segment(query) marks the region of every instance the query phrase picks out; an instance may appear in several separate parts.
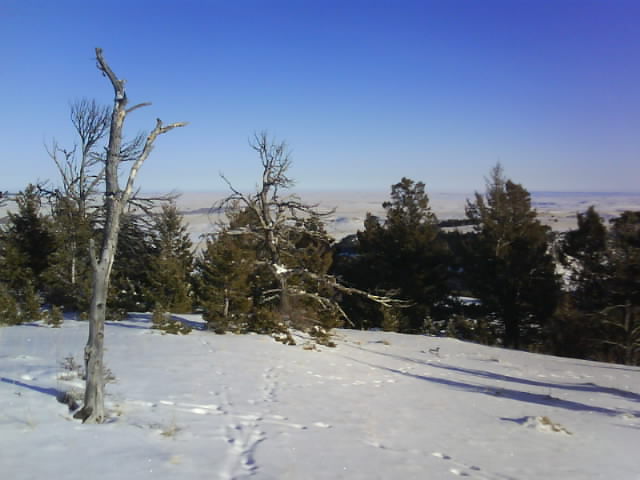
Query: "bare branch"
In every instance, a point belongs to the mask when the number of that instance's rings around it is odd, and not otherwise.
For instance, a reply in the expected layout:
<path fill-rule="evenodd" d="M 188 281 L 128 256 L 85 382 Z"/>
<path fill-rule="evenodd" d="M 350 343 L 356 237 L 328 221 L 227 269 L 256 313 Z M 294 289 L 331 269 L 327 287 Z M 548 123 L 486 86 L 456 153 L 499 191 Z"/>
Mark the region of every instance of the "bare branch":
<path fill-rule="evenodd" d="M 135 105 L 126 110 L 126 114 L 128 114 L 136 110 L 137 109 L 145 107 L 152 105 L 152 103 L 150 102 L 146 102 Z"/>
<path fill-rule="evenodd" d="M 95 49 L 96 57 L 98 64 L 98 68 L 107 76 L 111 83 L 114 89 L 115 97 L 116 101 L 126 100 L 126 95 L 124 87 L 125 83 L 125 80 L 120 80 L 111 69 L 104 59 L 102 52 L 104 52 L 99 47 Z"/>
<path fill-rule="evenodd" d="M 133 185 L 139 169 L 149 155 L 153 147 L 154 142 L 159 135 L 166 133 L 175 128 L 183 127 L 187 125 L 187 122 L 178 122 L 163 126 L 162 121 L 157 118 L 155 127 L 147 137 L 144 148 L 136 160 L 130 171 L 126 186 L 123 195 L 123 196 L 127 202 L 130 198 L 133 190 Z"/>

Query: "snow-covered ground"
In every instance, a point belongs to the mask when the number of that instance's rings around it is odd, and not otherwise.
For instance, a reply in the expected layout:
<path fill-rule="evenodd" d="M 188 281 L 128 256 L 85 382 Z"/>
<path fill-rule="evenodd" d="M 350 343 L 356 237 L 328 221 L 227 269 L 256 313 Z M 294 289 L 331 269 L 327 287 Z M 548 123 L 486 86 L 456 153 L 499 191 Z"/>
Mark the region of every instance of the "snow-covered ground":
<path fill-rule="evenodd" d="M 83 425 L 72 419 L 66 406 L 55 401 L 59 391 L 82 390 L 82 383 L 65 358 L 73 355 L 79 364 L 87 333 L 87 323 L 67 320 L 59 330 L 38 324 L 0 328 L 0 473 L 2 479 L 237 479 L 253 476 L 257 479 L 444 479 L 462 476 L 478 479 L 639 479 L 640 471 L 637 456 L 640 434 L 640 368 L 551 357 L 486 347 L 450 339 L 376 332 L 338 330 L 335 349 L 305 350 L 301 344 L 287 347 L 263 335 L 218 335 L 198 330 L 186 336 L 165 335 L 149 329 L 149 315 L 138 314 L 123 322 L 109 322 L 106 328 L 106 363 L 116 380 L 107 386 L 110 419 L 105 425 Z"/>

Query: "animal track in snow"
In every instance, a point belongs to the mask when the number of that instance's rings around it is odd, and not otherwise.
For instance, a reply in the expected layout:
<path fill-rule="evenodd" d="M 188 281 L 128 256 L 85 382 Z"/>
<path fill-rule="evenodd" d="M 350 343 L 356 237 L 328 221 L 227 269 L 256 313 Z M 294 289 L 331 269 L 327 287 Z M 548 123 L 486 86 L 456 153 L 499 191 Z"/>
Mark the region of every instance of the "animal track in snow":
<path fill-rule="evenodd" d="M 192 413 L 200 415 L 221 414 L 227 414 L 219 405 L 213 404 L 202 404 L 186 403 L 176 402 L 168 400 L 160 400 L 158 404 L 165 406 L 172 406 L 175 410 L 183 412 Z M 154 403 L 150 406 L 156 406 Z"/>
<path fill-rule="evenodd" d="M 313 423 L 314 426 L 319 428 L 323 428 L 328 429 L 326 428 L 331 428 L 331 425 L 323 422 L 317 422 Z"/>
<path fill-rule="evenodd" d="M 242 475 L 251 476 L 257 471 L 258 467 L 255 460 L 255 452 L 259 443 L 266 439 L 265 433 L 259 430 L 256 422 L 242 422 L 238 424 L 231 424 L 227 426 L 225 438 L 229 447 L 227 454 L 227 459 L 223 468 L 219 473 L 220 479 L 229 480 L 237 478 Z"/>
<path fill-rule="evenodd" d="M 493 477 L 487 477 L 480 474 L 481 469 L 474 465 L 470 465 L 460 462 L 453 460 L 451 456 L 441 452 L 433 452 L 432 456 L 443 460 L 448 462 L 452 464 L 452 467 L 448 469 L 450 473 L 457 476 L 469 477 L 473 476 L 482 479 L 488 480 Z"/>
<path fill-rule="evenodd" d="M 266 423 L 285 424 L 294 428 L 306 428 L 296 424 L 286 424 L 285 417 L 268 415 L 269 407 L 277 398 L 277 377 L 273 368 L 269 367 L 262 372 L 262 386 L 259 390 L 262 395 L 256 400 L 249 400 L 249 404 L 257 407 L 258 412 L 237 413 L 233 412 L 233 405 L 228 399 L 226 394 L 222 395 L 227 413 L 238 422 L 228 424 L 225 429 L 225 435 L 226 441 L 229 446 L 225 463 L 219 473 L 220 479 L 229 480 L 240 477 L 254 475 L 259 468 L 255 459 L 256 450 L 259 444 L 267 439 L 266 433 L 261 430 L 260 425 L 265 422 L 264 417 L 268 416 L 274 420 L 267 420 Z"/>

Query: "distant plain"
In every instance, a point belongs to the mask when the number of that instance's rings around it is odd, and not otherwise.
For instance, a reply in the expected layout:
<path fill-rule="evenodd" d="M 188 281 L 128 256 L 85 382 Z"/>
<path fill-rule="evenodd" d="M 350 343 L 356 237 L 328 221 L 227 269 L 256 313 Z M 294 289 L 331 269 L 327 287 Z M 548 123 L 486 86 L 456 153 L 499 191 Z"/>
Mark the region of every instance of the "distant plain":
<path fill-rule="evenodd" d="M 576 214 L 587 210 L 590 205 L 594 205 L 600 215 L 607 220 L 616 216 L 626 210 L 640 210 L 640 193 L 592 192 L 532 192 L 532 205 L 537 211 L 542 222 L 556 231 L 565 231 L 576 227 Z M 305 203 L 318 204 L 319 211 L 328 211 L 335 209 L 334 213 L 325 219 L 326 227 L 329 234 L 337 240 L 361 230 L 367 212 L 384 218 L 383 202 L 389 199 L 389 192 L 379 191 L 307 191 L 298 194 Z M 177 203 L 187 222 L 194 241 L 198 242 L 202 236 L 217 230 L 216 224 L 225 218 L 215 204 L 228 194 L 221 192 L 185 192 L 178 198 Z M 431 207 L 439 220 L 464 218 L 466 201 L 474 198 L 474 193 L 456 192 L 428 192 Z"/>
<path fill-rule="evenodd" d="M 566 231 L 577 227 L 576 214 L 584 211 L 593 204 L 601 216 L 607 221 L 626 210 L 640 210 L 640 193 L 608 192 L 532 192 L 532 205 L 537 211 L 542 222 L 556 231 Z M 381 204 L 389 199 L 389 191 L 328 191 L 302 191 L 297 193 L 304 203 L 318 205 L 318 211 L 333 212 L 324 219 L 327 231 L 334 239 L 339 240 L 362 229 L 367 212 L 383 218 L 386 214 Z M 178 208 L 183 215 L 196 248 L 202 243 L 205 236 L 218 230 L 224 215 L 218 207 L 219 202 L 229 194 L 224 192 L 182 192 L 177 199 Z M 431 208 L 440 220 L 465 218 L 465 208 L 467 200 L 475 198 L 473 192 L 428 192 Z M 14 202 L 0 208 L 0 224 L 5 223 L 7 211 L 16 211 Z"/>

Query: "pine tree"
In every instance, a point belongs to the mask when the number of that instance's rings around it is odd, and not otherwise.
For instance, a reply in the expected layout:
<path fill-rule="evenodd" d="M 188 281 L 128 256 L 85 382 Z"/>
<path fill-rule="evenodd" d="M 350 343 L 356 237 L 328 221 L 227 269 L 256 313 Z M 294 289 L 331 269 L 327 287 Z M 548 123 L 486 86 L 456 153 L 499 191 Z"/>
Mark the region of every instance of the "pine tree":
<path fill-rule="evenodd" d="M 319 218 L 332 212 L 319 212 L 316 205 L 305 204 L 296 194 L 285 194 L 294 184 L 288 173 L 291 161 L 286 144 L 273 142 L 265 132 L 255 136 L 251 147 L 258 153 L 262 167 L 261 181 L 253 194 L 245 194 L 239 191 L 223 176 L 232 193 L 219 204 L 237 216 L 238 228 L 229 228 L 226 233 L 246 235 L 253 242 L 255 257 L 252 279 L 252 311 L 250 316 L 252 327 L 259 331 L 278 333 L 280 340 L 286 343 L 294 342 L 288 330 L 302 320 L 307 323 L 312 317 L 296 310 L 301 305 L 315 304 L 315 310 L 320 313 L 319 322 L 328 322 L 334 311 L 343 314 L 330 292 L 335 289 L 344 293 L 361 295 L 375 302 L 388 305 L 395 302 L 390 298 L 373 295 L 357 289 L 345 287 L 325 271 L 315 271 L 322 263 L 322 259 L 330 260 L 328 253 L 324 256 L 312 250 L 321 249 L 327 238 Z"/>
<path fill-rule="evenodd" d="M 218 333 L 223 333 L 227 330 L 246 331 L 250 329 L 250 313 L 253 306 L 252 297 L 256 271 L 255 260 L 256 252 L 250 238 L 245 235 L 236 235 L 223 231 L 207 239 L 206 245 L 196 262 L 197 282 L 198 297 L 206 312 L 205 316 L 210 328 Z"/>
<path fill-rule="evenodd" d="M 570 270 L 570 280 L 573 284 L 573 294 L 577 307 L 584 311 L 592 311 L 603 307 L 602 301 L 605 297 L 606 260 L 607 250 L 607 229 L 602 219 L 592 205 L 586 212 L 577 214 L 577 229 L 567 232 L 562 250 L 564 263 Z"/>
<path fill-rule="evenodd" d="M 22 301 L 19 306 L 20 308 L 20 314 L 22 318 L 22 321 L 40 321 L 43 317 L 41 309 L 42 303 L 42 299 L 36 292 L 32 285 L 28 285 L 23 292 Z"/>
<path fill-rule="evenodd" d="M 2 231 L 0 262 L 0 280 L 5 282 L 10 290 L 14 292 L 18 299 L 22 300 L 27 289 L 32 287 L 39 291 L 43 290 L 45 283 L 42 275 L 48 267 L 51 255 L 54 250 L 54 243 L 50 228 L 50 222 L 41 212 L 41 199 L 37 186 L 29 185 L 26 189 L 18 194 L 15 199 L 18 209 L 17 213 L 8 213 L 8 221 Z"/>
<path fill-rule="evenodd" d="M 59 174 L 58 187 L 46 193 L 52 205 L 53 233 L 56 247 L 45 277 L 47 285 L 46 297 L 49 302 L 60 305 L 69 310 L 88 312 L 91 293 L 91 269 L 89 253 L 89 243 L 95 232 L 99 214 L 104 213 L 99 207 L 100 202 L 98 190 L 104 180 L 104 139 L 109 133 L 109 123 L 111 116 L 111 109 L 106 106 L 101 106 L 94 100 L 80 99 L 70 103 L 70 119 L 77 136 L 76 143 L 72 149 L 64 149 L 54 140 L 46 151 L 55 164 Z"/>
<path fill-rule="evenodd" d="M 586 212 L 577 214 L 577 229 L 568 231 L 560 241 L 560 261 L 565 269 L 565 290 L 561 297 L 556 311 L 547 328 L 548 341 L 554 354 L 583 358 L 598 358 L 601 351 L 602 327 L 602 318 L 597 312 L 606 307 L 607 253 L 608 234 L 604 222 L 592 205 Z"/>
<path fill-rule="evenodd" d="M 54 328 L 60 328 L 62 325 L 64 320 L 62 310 L 59 306 L 53 305 L 46 315 L 46 323 L 50 326 Z"/>
<path fill-rule="evenodd" d="M 423 331 L 426 319 L 436 312 L 436 306 L 446 297 L 448 290 L 446 281 L 448 260 L 448 251 L 446 243 L 441 237 L 436 216 L 431 210 L 424 183 L 402 178 L 400 182 L 391 186 L 391 200 L 382 203 L 387 215 L 383 221 L 367 213 L 363 231 L 358 232 L 357 261 L 347 261 L 337 267 L 337 271 L 347 281 L 363 289 L 380 292 L 392 293 L 411 302 L 411 307 L 394 312 L 399 330 L 409 332 Z M 381 312 L 378 316 L 378 322 L 385 321 L 385 325 L 389 325 L 387 320 L 390 314 Z"/>
<path fill-rule="evenodd" d="M 21 323 L 22 319 L 19 313 L 17 301 L 5 284 L 0 282 L 0 325 L 16 325 Z"/>
<path fill-rule="evenodd" d="M 640 364 L 640 212 L 625 211 L 617 218 L 612 219 L 610 246 L 607 256 L 607 265 L 609 276 L 606 282 L 606 296 L 607 306 L 599 313 L 603 316 L 604 328 L 604 343 L 612 348 L 615 360 L 629 364 Z"/>
<path fill-rule="evenodd" d="M 294 291 L 315 292 L 322 298 L 333 298 L 337 295 L 335 289 L 307 275 L 306 272 L 312 272 L 319 276 L 327 275 L 333 262 L 332 245 L 333 241 L 328 234 L 321 219 L 316 215 L 312 215 L 307 218 L 299 219 L 295 228 L 291 232 L 293 249 L 286 251 L 283 257 L 285 265 L 294 272 L 288 280 L 289 288 Z M 332 329 L 343 325 L 343 318 L 333 302 L 319 302 L 316 298 L 295 295 L 290 299 L 291 309 L 291 324 L 298 329 L 308 331 L 320 339 L 320 343 L 327 343 L 329 339 L 322 336 Z"/>
<path fill-rule="evenodd" d="M 150 311 L 154 306 L 154 301 L 150 294 L 151 289 L 150 272 L 149 266 L 152 262 L 154 257 L 154 245 L 147 217 L 133 213 L 123 214 L 118 243 L 119 247 L 114 259 L 108 301 L 110 318 L 115 320 L 125 318 L 127 313 L 133 311 Z"/>
<path fill-rule="evenodd" d="M 559 286 L 552 257 L 549 252 L 549 228 L 541 224 L 531 204 L 529 192 L 521 186 L 504 177 L 502 167 L 498 164 L 492 171 L 488 181 L 485 195 L 475 193 L 475 202 L 467 203 L 467 216 L 476 225 L 474 238 L 469 242 L 469 249 L 465 264 L 465 272 L 470 281 L 473 293 L 480 299 L 487 312 L 494 314 L 504 328 L 503 340 L 506 346 L 516 348 L 537 340 L 542 326 L 550 317 L 555 308 L 559 294 Z"/>
<path fill-rule="evenodd" d="M 163 305 L 168 311 L 176 313 L 188 313 L 192 311 L 193 303 L 193 295 L 191 281 L 191 275 L 194 261 L 192 251 L 192 244 L 183 218 L 175 204 L 173 203 L 167 205 L 163 205 L 161 213 L 154 219 L 152 227 L 154 252 L 150 265 L 149 279 L 152 299 L 155 303 Z"/>
<path fill-rule="evenodd" d="M 94 234 L 94 223 L 93 215 L 88 216 L 80 211 L 76 203 L 69 197 L 61 196 L 54 199 L 52 222 L 52 233 L 55 244 L 55 249 L 50 258 L 49 266 L 44 275 L 46 285 L 47 301 L 62 306 L 68 310 L 84 312 L 88 311 L 91 286 L 91 268 L 89 254 L 89 243 Z"/>

